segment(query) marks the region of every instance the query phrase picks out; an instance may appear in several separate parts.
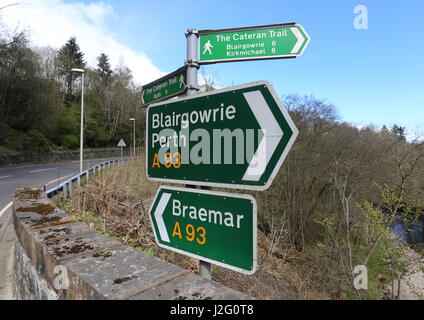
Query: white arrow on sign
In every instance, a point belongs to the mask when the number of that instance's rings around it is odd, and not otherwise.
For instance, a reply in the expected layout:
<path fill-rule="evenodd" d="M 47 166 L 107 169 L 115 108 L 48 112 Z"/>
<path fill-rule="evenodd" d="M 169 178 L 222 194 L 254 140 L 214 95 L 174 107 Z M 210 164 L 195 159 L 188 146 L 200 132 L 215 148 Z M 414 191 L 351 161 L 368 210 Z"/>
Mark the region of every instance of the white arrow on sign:
<path fill-rule="evenodd" d="M 121 138 L 117 145 L 119 147 L 126 147 L 126 144 L 124 140 L 122 139 Z"/>
<path fill-rule="evenodd" d="M 262 130 L 264 135 L 244 175 L 242 180 L 247 181 L 258 181 L 261 177 L 265 170 L 267 165 L 270 160 L 283 136 L 283 132 L 280 127 L 269 107 L 268 104 L 260 91 L 250 91 L 243 94 Z"/>
<path fill-rule="evenodd" d="M 154 213 L 154 216 L 159 230 L 160 236 L 162 240 L 169 243 L 170 241 L 163 218 L 163 214 L 166 207 L 171 197 L 171 193 L 163 193 Z"/>
<path fill-rule="evenodd" d="M 144 99 L 145 91 L 143 88 L 142 91 L 141 99 L 143 106 L 145 104 Z"/>
<path fill-rule="evenodd" d="M 297 54 L 299 51 L 301 47 L 305 40 L 305 39 L 301 33 L 298 29 L 293 27 L 294 28 L 290 28 L 294 35 L 296 36 L 297 40 L 297 41 L 293 49 L 292 48 L 291 54 Z"/>

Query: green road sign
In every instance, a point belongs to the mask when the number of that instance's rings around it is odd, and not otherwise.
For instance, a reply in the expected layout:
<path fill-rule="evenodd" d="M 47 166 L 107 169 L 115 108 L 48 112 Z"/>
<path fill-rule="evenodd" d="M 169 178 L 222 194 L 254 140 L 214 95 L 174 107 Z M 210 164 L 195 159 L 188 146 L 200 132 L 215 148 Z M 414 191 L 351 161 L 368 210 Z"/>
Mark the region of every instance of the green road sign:
<path fill-rule="evenodd" d="M 156 102 L 164 100 L 175 96 L 184 93 L 186 89 L 186 66 L 185 66 L 173 72 L 144 86 L 142 88 L 141 97 L 141 101 L 143 105 L 147 105 Z"/>
<path fill-rule="evenodd" d="M 147 110 L 146 123 L 146 170 L 148 179 L 158 181 L 254 190 L 266 190 L 271 184 L 296 138 L 298 131 L 285 108 L 268 81 L 259 81 L 252 83 L 223 89 L 150 105 Z"/>
<path fill-rule="evenodd" d="M 310 40 L 310 38 L 302 26 L 294 23 L 282 24 L 239 28 L 235 29 L 207 30 L 199 31 L 199 64 L 203 64 L 244 60 L 270 59 L 283 58 L 294 58 L 302 54 Z"/>
<path fill-rule="evenodd" d="M 150 211 L 150 216 L 157 244 L 161 247 L 230 269 L 252 275 L 256 270 L 257 260 L 257 212 L 255 199 L 249 195 L 232 194 L 192 189 L 186 189 L 161 186 L 158 191 Z"/>

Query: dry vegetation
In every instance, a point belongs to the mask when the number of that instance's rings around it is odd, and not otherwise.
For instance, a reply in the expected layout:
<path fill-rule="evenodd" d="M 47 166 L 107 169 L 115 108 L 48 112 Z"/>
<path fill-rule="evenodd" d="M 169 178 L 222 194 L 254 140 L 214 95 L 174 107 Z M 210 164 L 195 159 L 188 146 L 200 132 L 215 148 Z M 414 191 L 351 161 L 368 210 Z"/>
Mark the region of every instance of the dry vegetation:
<path fill-rule="evenodd" d="M 300 134 L 293 148 L 269 190 L 262 192 L 251 192 L 258 202 L 258 271 L 252 276 L 246 276 L 223 268 L 213 267 L 213 279 L 235 289 L 261 299 L 378 299 L 387 298 L 387 288 L 392 282 L 401 283 L 416 266 L 418 261 L 404 258 L 407 244 L 394 241 L 391 226 L 393 222 L 400 219 L 409 225 L 423 218 L 424 198 L 424 149 L 422 141 L 406 142 L 404 128 L 395 126 L 391 130 L 368 127 L 361 130 L 348 124 L 337 121 L 336 113 L 331 105 L 310 97 L 288 96 L 285 101 L 299 130 Z M 148 212 L 158 185 L 146 180 L 144 160 L 139 160 L 125 165 L 112 168 L 96 176 L 81 188 L 77 189 L 71 199 L 62 204 L 70 213 L 105 234 L 137 248 L 195 272 L 198 272 L 198 261 L 160 248 L 155 243 Z M 368 290 L 356 290 L 353 285 L 355 276 L 354 267 L 358 265 L 367 265 L 369 279 Z M 388 298 L 399 298 L 398 293 L 392 292 Z"/>
<path fill-rule="evenodd" d="M 75 189 L 72 198 L 59 204 L 77 219 L 87 223 L 96 230 L 145 252 L 151 254 L 196 273 L 198 272 L 198 261 L 161 248 L 156 245 L 148 213 L 152 201 L 159 185 L 146 179 L 144 160 L 138 160 L 108 170 L 97 175 L 82 187 Z M 259 267 L 257 273 L 253 276 L 247 276 L 219 267 L 213 267 L 213 279 L 235 289 L 261 299 L 284 299 L 307 298 L 312 297 L 302 287 L 304 281 L 294 266 L 301 262 L 295 251 L 289 248 L 276 248 L 275 240 L 270 240 L 259 230 L 258 235 L 258 249 Z"/>

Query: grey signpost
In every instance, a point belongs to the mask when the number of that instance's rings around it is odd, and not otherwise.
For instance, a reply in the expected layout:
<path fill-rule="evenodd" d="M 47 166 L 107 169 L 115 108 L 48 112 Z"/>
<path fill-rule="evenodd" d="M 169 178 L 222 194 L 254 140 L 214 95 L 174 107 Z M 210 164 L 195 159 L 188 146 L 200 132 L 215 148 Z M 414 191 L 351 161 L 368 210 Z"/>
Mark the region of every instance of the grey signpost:
<path fill-rule="evenodd" d="M 123 159 L 123 147 L 126 147 L 126 145 L 125 141 L 121 138 L 117 145 L 117 146 L 121 148 L 121 162 Z"/>
<path fill-rule="evenodd" d="M 199 67 L 198 60 L 198 50 L 199 40 L 198 42 L 199 35 L 198 30 L 194 29 L 188 29 L 185 34 L 187 41 L 187 58 L 186 63 L 187 69 L 186 73 L 187 89 L 187 95 L 191 96 L 196 94 L 199 90 L 198 83 L 198 71 Z M 211 279 L 212 275 L 211 267 L 211 263 L 201 260 L 200 261 L 200 275 L 207 279 Z M 188 187 L 196 187 L 191 185 L 185 185 Z"/>

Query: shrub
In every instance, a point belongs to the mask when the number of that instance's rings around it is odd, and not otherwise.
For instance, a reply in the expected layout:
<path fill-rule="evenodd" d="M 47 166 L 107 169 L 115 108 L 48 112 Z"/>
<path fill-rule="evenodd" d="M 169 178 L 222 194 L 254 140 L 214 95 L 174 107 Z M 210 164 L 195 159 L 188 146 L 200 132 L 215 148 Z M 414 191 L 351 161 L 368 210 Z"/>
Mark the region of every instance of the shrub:
<path fill-rule="evenodd" d="M 27 134 L 30 145 L 30 150 L 38 153 L 49 152 L 51 148 L 50 149 L 50 144 L 49 142 L 43 134 L 36 130 L 29 130 Z"/>
<path fill-rule="evenodd" d="M 78 147 L 79 143 L 79 141 L 78 137 L 71 135 L 66 135 L 61 138 L 61 145 L 67 148 L 71 148 L 70 149 Z"/>

